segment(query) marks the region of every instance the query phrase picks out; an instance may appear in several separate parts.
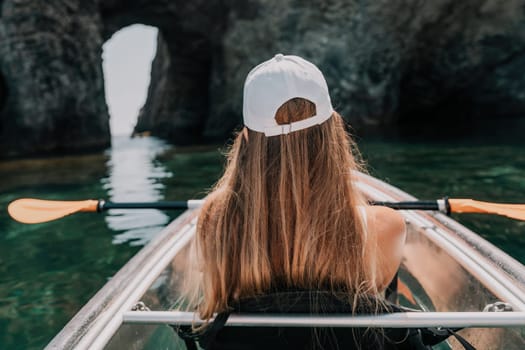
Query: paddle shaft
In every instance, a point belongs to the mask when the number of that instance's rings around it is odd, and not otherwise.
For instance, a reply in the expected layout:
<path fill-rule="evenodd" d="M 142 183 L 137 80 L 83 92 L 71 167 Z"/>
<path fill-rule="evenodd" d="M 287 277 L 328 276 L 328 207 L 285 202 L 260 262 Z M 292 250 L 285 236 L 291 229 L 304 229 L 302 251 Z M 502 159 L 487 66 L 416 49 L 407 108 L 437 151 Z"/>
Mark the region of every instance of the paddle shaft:
<path fill-rule="evenodd" d="M 202 205 L 203 200 L 174 201 L 154 202 L 108 202 L 100 199 L 98 206 L 97 211 L 100 212 L 111 209 L 189 209 L 196 208 Z"/>
<path fill-rule="evenodd" d="M 101 200 L 98 206 L 98 210 L 99 212 L 111 209 L 181 209 L 196 208 L 203 204 L 203 200 L 176 201 L 154 202 L 128 202 L 124 203 L 114 202 L 108 202 Z M 446 199 L 441 200 L 427 201 L 386 202 L 380 201 L 371 201 L 369 205 L 384 206 L 398 210 L 425 210 L 440 211 L 446 213 L 450 213 L 450 208 Z"/>
<path fill-rule="evenodd" d="M 447 199 L 439 199 L 441 200 L 427 201 L 416 201 L 394 202 L 372 201 L 371 200 L 370 205 L 383 206 L 398 210 L 420 210 L 439 211 L 444 213 L 448 215 L 450 214 L 450 206 Z"/>

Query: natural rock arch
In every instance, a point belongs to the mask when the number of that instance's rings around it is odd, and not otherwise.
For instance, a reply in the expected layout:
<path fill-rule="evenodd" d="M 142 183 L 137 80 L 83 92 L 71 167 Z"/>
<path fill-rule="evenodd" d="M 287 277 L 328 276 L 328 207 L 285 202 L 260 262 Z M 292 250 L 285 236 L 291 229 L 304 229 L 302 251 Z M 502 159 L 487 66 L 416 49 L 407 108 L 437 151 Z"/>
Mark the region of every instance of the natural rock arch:
<path fill-rule="evenodd" d="M 121 28 L 134 23 L 138 23 L 158 27 L 157 53 L 152 65 L 152 75 L 147 100 L 139 115 L 135 132 L 149 131 L 156 135 L 180 144 L 195 143 L 200 141 L 205 122 L 209 112 L 209 93 L 211 66 L 214 53 L 212 49 L 214 45 L 213 41 L 219 41 L 224 24 L 222 14 L 225 10 L 221 2 L 199 0 L 190 2 L 182 1 L 167 1 L 157 0 L 144 3 L 140 1 L 125 1 L 102 2 L 100 5 L 102 20 L 104 27 L 104 37 L 108 37 Z"/>
<path fill-rule="evenodd" d="M 0 65 L 9 89 L 9 96 L 0 112 L 0 156 L 107 148 L 110 139 L 101 65 L 101 45 L 117 30 L 133 23 L 141 23 L 159 28 L 159 51 L 153 63 L 152 79 L 147 100 L 138 121 L 136 131 L 148 130 L 175 143 L 189 143 L 224 139 L 241 121 L 243 80 L 250 68 L 278 52 L 302 55 L 317 64 L 326 75 L 335 108 L 343 114 L 360 134 L 403 135 L 425 132 L 432 133 L 444 120 L 464 127 L 458 128 L 459 135 L 479 128 L 486 120 L 490 130 L 509 121 L 522 120 L 525 113 L 525 27 L 523 19 L 523 0 L 464 0 L 419 1 L 293 0 L 183 0 L 70 0 L 66 1 L 2 0 L 0 20 Z"/>

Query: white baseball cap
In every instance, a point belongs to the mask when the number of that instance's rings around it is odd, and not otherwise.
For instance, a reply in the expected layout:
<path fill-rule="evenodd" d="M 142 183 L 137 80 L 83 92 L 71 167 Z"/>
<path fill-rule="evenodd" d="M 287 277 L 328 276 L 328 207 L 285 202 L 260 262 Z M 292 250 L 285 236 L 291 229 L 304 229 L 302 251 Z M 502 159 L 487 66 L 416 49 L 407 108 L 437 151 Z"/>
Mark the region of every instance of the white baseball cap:
<path fill-rule="evenodd" d="M 331 104 L 327 84 L 321 71 L 313 64 L 298 56 L 277 54 L 273 58 L 258 65 L 249 72 L 244 85 L 243 112 L 244 123 L 249 129 L 263 133 L 267 136 L 273 136 L 287 134 L 294 131 L 305 129 L 312 126 L 321 124 L 330 118 L 334 111 Z M 316 115 L 306 119 L 288 124 L 282 125 L 277 124 L 275 117 L 277 110 L 286 102 L 294 98 L 302 98 L 310 101 L 316 105 Z"/>

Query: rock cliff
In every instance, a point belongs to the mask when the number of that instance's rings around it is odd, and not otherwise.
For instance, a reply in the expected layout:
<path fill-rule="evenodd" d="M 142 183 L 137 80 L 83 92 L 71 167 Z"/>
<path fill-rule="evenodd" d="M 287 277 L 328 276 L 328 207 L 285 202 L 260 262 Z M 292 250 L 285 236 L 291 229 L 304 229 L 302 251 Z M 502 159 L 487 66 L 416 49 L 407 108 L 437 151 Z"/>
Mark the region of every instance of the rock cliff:
<path fill-rule="evenodd" d="M 105 104 L 103 78 L 101 63 L 101 50 L 103 39 L 100 31 L 101 23 L 99 12 L 95 3 L 80 0 L 56 1 L 4 0 L 0 5 L 0 156 L 13 156 L 48 153 L 77 152 L 103 148 L 109 145 L 110 139 L 107 108 Z"/>
<path fill-rule="evenodd" d="M 461 138 L 464 134 L 498 130 L 502 132 L 524 121 L 525 112 L 525 43 L 524 0 L 434 0 L 369 0 L 197 0 L 191 1 L 173 0 L 85 0 L 0 0 L 0 156 L 103 148 L 109 143 L 108 115 L 105 102 L 101 64 L 101 45 L 116 31 L 135 22 L 159 27 L 158 52 L 152 66 L 152 78 L 147 101 L 141 112 L 136 128 L 137 132 L 148 130 L 175 143 L 193 143 L 212 140 L 223 140 L 241 121 L 243 80 L 250 68 L 278 52 L 301 55 L 317 64 L 326 75 L 335 108 L 345 116 L 358 133 L 397 136 L 446 134 Z"/>
<path fill-rule="evenodd" d="M 331 1 L 313 0 L 307 1 L 252 0 L 241 2 L 225 2 L 228 6 L 222 9 L 226 19 L 219 25 L 205 17 L 191 31 L 192 35 L 200 35 L 212 48 L 200 50 L 194 54 L 184 49 L 174 53 L 188 56 L 187 66 L 193 66 L 192 58 L 208 53 L 209 60 L 200 67 L 201 76 L 177 74 L 176 83 L 184 85 L 198 82 L 196 90 L 185 89 L 182 99 L 172 98 L 170 102 L 175 109 L 163 108 L 164 120 L 176 128 L 167 128 L 153 119 L 161 114 L 149 112 L 169 103 L 164 99 L 149 98 L 137 125 L 137 131 L 149 129 L 160 135 L 170 132 L 169 140 L 181 143 L 198 138 L 223 140 L 240 123 L 243 80 L 250 68 L 278 52 L 299 54 L 318 64 L 326 75 L 335 108 L 346 117 L 358 133 L 405 137 L 418 135 L 422 137 L 462 137 L 468 134 L 490 134 L 495 130 L 504 133 L 523 122 L 525 107 L 525 80 L 519 72 L 525 69 L 525 44 L 524 1 L 467 0 L 459 2 L 451 0 L 427 1 L 414 0 L 380 1 Z M 162 49 L 158 55 L 149 96 L 161 96 L 163 92 L 174 91 L 166 79 L 171 68 L 174 56 Z M 215 28 L 209 33 L 200 33 L 199 28 Z"/>

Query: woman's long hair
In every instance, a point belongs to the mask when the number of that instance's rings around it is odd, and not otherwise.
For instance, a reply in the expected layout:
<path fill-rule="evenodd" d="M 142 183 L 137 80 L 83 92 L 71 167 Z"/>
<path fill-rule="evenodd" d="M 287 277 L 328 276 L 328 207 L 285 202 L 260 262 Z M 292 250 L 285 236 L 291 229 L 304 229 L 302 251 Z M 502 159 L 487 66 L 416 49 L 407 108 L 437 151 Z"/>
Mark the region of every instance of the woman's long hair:
<path fill-rule="evenodd" d="M 365 251 L 366 232 L 359 206 L 366 202 L 352 181 L 352 172 L 360 167 L 353 155 L 355 146 L 345 129 L 343 119 L 335 111 L 333 116 L 322 124 L 285 135 L 267 137 L 263 134 L 245 129 L 237 135 L 229 153 L 225 173 L 208 196 L 198 221 L 195 248 L 199 277 L 192 279 L 189 288 L 195 297 L 199 295 L 197 305 L 201 318 L 208 319 L 215 313 L 227 310 L 231 301 L 260 294 L 277 289 L 296 288 L 316 290 L 330 290 L 346 293 L 354 303 L 359 295 L 378 293 L 374 282 L 375 264 L 369 250 Z M 314 103 L 296 97 L 282 105 L 276 114 L 277 124 L 286 124 L 308 118 L 316 113 Z"/>

